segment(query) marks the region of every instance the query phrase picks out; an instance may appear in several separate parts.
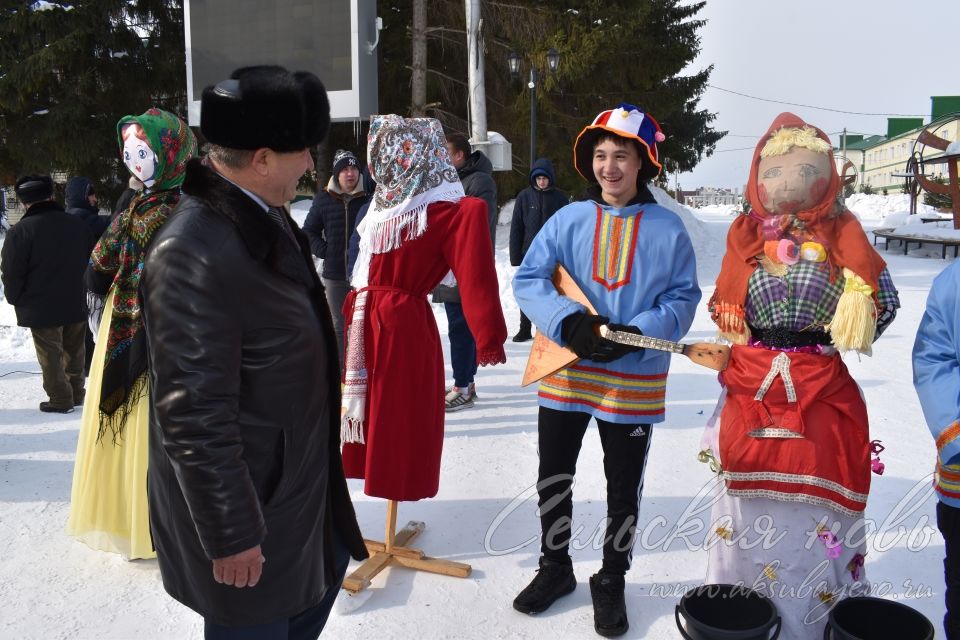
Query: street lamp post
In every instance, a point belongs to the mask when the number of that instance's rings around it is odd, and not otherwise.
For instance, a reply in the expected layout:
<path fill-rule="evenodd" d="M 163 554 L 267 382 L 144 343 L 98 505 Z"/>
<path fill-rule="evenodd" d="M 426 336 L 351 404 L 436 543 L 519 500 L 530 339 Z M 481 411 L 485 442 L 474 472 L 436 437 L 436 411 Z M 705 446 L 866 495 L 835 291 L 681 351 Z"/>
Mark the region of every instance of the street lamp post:
<path fill-rule="evenodd" d="M 536 64 L 531 61 L 530 65 L 529 80 L 527 86 L 530 91 L 530 166 L 532 167 L 537 157 L 537 88 L 539 80 L 539 74 Z M 517 52 L 513 51 L 508 55 L 508 67 L 511 74 L 514 78 L 520 77 L 521 57 Z M 551 47 L 546 55 L 548 69 L 551 74 L 556 72 L 559 66 L 560 54 L 556 49 Z"/>

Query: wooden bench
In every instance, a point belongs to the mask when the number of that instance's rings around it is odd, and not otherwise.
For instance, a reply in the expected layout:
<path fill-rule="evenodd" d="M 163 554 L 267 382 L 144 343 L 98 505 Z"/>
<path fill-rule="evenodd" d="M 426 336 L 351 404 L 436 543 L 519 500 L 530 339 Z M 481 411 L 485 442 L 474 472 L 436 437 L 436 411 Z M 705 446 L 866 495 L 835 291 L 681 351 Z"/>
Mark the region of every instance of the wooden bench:
<path fill-rule="evenodd" d="M 885 243 L 884 249 L 888 250 L 890 240 L 900 240 L 904 255 L 907 255 L 910 245 L 915 243 L 919 249 L 924 244 L 940 245 L 942 250 L 942 259 L 946 259 L 947 248 L 952 246 L 955 259 L 960 251 L 960 239 L 930 238 L 925 238 L 892 233 L 894 229 L 876 229 L 872 232 L 874 237 L 873 243 L 876 247 L 878 238 L 882 238 Z"/>

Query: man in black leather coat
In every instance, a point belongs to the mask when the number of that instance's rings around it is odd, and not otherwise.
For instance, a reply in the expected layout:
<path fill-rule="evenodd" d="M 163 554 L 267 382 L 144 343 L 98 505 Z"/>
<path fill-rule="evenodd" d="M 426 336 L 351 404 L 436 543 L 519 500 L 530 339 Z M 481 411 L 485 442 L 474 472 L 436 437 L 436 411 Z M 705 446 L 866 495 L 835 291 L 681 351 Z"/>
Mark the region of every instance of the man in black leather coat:
<path fill-rule="evenodd" d="M 200 129 L 211 145 L 205 159 L 188 164 L 182 199 L 147 254 L 141 291 L 151 367 L 152 402 L 148 482 L 152 531 L 164 586 L 173 597 L 205 617 L 205 638 L 318 638 L 338 591 L 350 556 L 359 559 L 367 556 L 347 489 L 339 452 L 340 386 L 334 332 L 323 288 L 313 267 L 309 243 L 282 206 L 292 199 L 300 175 L 314 166 L 308 149 L 322 140 L 329 123 L 329 108 L 323 84 L 311 73 L 290 73 L 278 67 L 256 67 L 236 70 L 231 78 L 203 90 Z"/>

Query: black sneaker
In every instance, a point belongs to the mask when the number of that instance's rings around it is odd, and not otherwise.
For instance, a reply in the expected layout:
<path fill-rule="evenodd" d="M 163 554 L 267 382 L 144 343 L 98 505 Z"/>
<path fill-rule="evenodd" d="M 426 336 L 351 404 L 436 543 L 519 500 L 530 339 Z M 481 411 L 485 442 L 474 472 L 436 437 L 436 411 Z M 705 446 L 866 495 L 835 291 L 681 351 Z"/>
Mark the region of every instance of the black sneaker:
<path fill-rule="evenodd" d="M 84 404 L 85 396 L 85 391 L 86 390 L 82 389 L 78 391 L 74 391 L 73 396 L 74 406 L 81 406 Z"/>
<path fill-rule="evenodd" d="M 516 335 L 512 338 L 512 342 L 519 343 L 527 341 L 532 340 L 532 334 L 530 330 L 520 329 Z"/>
<path fill-rule="evenodd" d="M 629 627 L 624 597 L 625 583 L 624 576 L 605 573 L 601 571 L 590 578 L 590 587 L 594 610 L 595 629 L 598 634 L 605 637 L 615 637 L 625 634 Z"/>
<path fill-rule="evenodd" d="M 541 558 L 540 567 L 537 574 L 526 588 L 514 599 L 513 604 L 514 609 L 522 613 L 531 614 L 541 613 L 549 608 L 557 599 L 574 591 L 576 587 L 576 580 L 573 573 L 572 564 Z"/>
<path fill-rule="evenodd" d="M 66 414 L 74 412 L 74 406 L 58 406 L 48 401 L 44 401 L 39 403 L 39 411 L 47 413 L 59 413 Z"/>

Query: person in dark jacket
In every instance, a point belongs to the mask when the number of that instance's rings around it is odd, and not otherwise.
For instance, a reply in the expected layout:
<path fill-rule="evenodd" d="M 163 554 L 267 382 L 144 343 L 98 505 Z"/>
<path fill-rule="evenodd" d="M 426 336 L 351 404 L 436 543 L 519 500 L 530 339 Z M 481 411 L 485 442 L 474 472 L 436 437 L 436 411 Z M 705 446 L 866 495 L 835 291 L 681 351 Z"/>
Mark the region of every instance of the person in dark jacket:
<path fill-rule="evenodd" d="M 330 309 L 333 314 L 334 325 L 337 341 L 337 357 L 342 362 L 344 341 L 342 306 L 349 290 L 348 251 L 350 238 L 356 228 L 358 211 L 369 201 L 369 195 L 364 190 L 358 159 L 351 151 L 339 150 L 335 153 L 332 174 L 325 189 L 317 193 L 303 225 L 303 229 L 310 241 L 313 255 L 323 260 L 322 279 Z"/>
<path fill-rule="evenodd" d="M 65 208 L 67 213 L 77 216 L 87 224 L 90 231 L 91 241 L 90 251 L 110 224 L 110 216 L 100 216 L 97 204 L 98 200 L 91 179 L 80 176 L 76 176 L 69 179 L 65 187 Z M 85 331 L 85 353 L 84 374 L 88 377 L 95 344 L 93 335 L 89 327 Z"/>
<path fill-rule="evenodd" d="M 322 82 L 313 74 L 274 67 L 247 67 L 202 92 L 200 127 L 210 146 L 206 159 L 188 162 L 181 201 L 148 250 L 140 289 L 151 370 L 151 415 L 148 481 L 152 532 L 164 587 L 172 597 L 204 616 L 206 639 L 318 638 L 338 592 L 350 557 L 368 557 L 345 482 L 340 453 L 340 389 L 335 336 L 322 285 L 314 267 L 307 237 L 298 229 L 284 206 L 294 197 L 299 177 L 314 165 L 308 149 L 321 141 L 329 125 L 329 105 Z"/>
<path fill-rule="evenodd" d="M 89 258 L 91 239 L 87 225 L 80 219 L 67 213 L 53 198 L 53 181 L 48 175 L 30 175 L 19 178 L 14 190 L 26 209 L 23 219 L 11 228 L 3 246 L 0 264 L 5 297 L 15 308 L 18 326 L 30 327 L 42 372 L 43 387 L 50 400 L 39 403 L 40 412 L 70 413 L 84 401 L 84 337 L 87 315 L 83 276 Z"/>
<path fill-rule="evenodd" d="M 94 245 L 109 225 L 110 216 L 100 215 L 97 198 L 92 181 L 88 177 L 76 176 L 69 179 L 65 187 L 65 208 L 67 213 L 78 216 L 89 226 Z"/>
<path fill-rule="evenodd" d="M 446 393 L 446 412 L 456 411 L 473 406 L 476 399 L 475 376 L 477 369 L 476 344 L 467 324 L 460 299 L 459 288 L 440 285 L 433 290 L 432 301 L 444 304 L 448 322 L 448 334 L 450 342 L 450 355 L 455 385 Z M 488 222 L 491 240 L 491 250 L 495 252 L 495 239 L 497 219 L 496 195 L 498 190 L 492 176 L 492 162 L 480 151 L 471 151 L 471 145 L 463 134 L 453 134 L 447 137 L 447 148 L 451 161 L 456 169 L 466 195 L 481 198 L 487 204 Z"/>
<path fill-rule="evenodd" d="M 529 175 L 530 186 L 519 193 L 515 201 L 511 224 L 509 248 L 511 265 L 515 267 L 520 265 L 533 239 L 547 220 L 558 210 L 569 203 L 569 197 L 564 192 L 554 187 L 555 175 L 551 162 L 544 157 L 535 161 Z M 532 339 L 532 327 L 529 319 L 521 310 L 519 331 L 513 338 L 513 342 L 524 342 Z"/>

